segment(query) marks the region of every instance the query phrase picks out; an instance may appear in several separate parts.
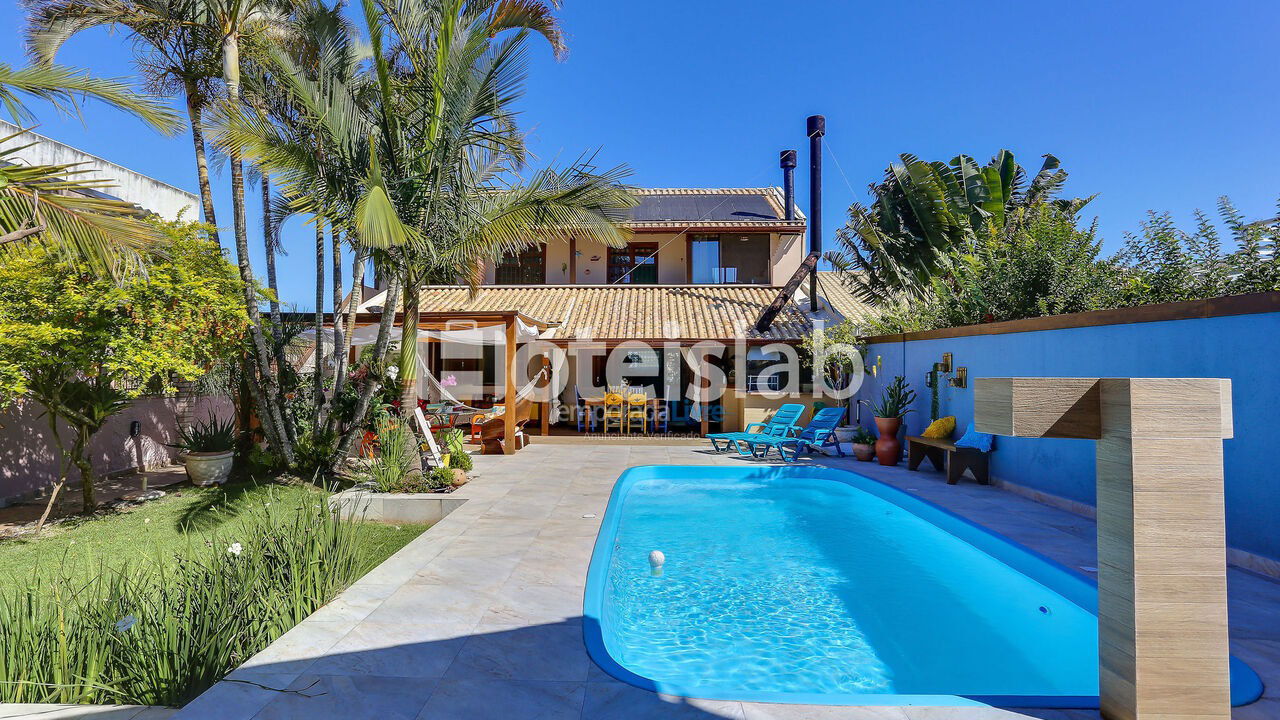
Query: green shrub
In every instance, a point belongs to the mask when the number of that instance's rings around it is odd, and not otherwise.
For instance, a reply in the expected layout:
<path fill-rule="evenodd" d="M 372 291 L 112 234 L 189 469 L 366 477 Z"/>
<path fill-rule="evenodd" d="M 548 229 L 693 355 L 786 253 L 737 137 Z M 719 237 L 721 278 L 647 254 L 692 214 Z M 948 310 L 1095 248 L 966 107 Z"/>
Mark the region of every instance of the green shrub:
<path fill-rule="evenodd" d="M 427 486 L 433 490 L 439 490 L 448 488 L 452 486 L 454 476 L 451 469 L 442 467 L 436 467 L 423 477 Z"/>
<path fill-rule="evenodd" d="M 472 457 L 463 449 L 458 451 L 450 451 L 448 466 L 451 468 L 458 469 L 469 472 L 473 469 L 474 465 Z"/>
<path fill-rule="evenodd" d="M 38 577 L 25 586 L 0 590 L 0 702 L 183 705 L 331 599 L 366 571 L 358 553 L 360 525 L 335 518 L 323 502 L 306 499 L 291 507 L 286 503 L 270 503 L 217 537 L 235 540 L 194 539 L 173 568 L 140 572 L 137 567 L 105 570 L 87 584 L 60 577 Z"/>
<path fill-rule="evenodd" d="M 872 434 L 868 428 L 858 425 L 855 429 L 852 438 L 852 443 L 856 444 L 873 445 L 877 438 Z"/>
<path fill-rule="evenodd" d="M 415 492 L 404 489 L 406 481 L 410 474 L 414 458 L 410 453 L 416 449 L 417 443 L 412 431 L 399 419 L 383 411 L 375 417 L 375 432 L 378 437 L 378 449 L 375 457 L 371 460 L 365 473 L 368 479 L 375 483 L 381 492 Z"/>

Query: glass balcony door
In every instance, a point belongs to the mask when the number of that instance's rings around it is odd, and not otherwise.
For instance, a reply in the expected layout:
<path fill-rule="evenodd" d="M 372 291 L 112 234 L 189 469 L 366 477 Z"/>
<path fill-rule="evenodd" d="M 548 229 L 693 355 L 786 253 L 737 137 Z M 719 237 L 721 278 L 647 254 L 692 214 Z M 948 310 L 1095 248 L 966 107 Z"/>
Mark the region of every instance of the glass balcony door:
<path fill-rule="evenodd" d="M 764 234 L 742 235 L 694 235 L 691 239 L 691 279 L 694 284 L 770 284 L 769 265 L 770 261 L 769 236 Z"/>

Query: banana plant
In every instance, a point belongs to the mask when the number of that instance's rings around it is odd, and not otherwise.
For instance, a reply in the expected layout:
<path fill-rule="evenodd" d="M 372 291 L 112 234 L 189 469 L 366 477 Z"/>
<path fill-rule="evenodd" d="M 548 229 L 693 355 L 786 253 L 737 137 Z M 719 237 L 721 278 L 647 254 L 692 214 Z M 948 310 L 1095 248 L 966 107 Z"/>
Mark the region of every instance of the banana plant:
<path fill-rule="evenodd" d="M 850 206 L 848 222 L 835 233 L 838 248 L 825 256 L 855 293 L 870 303 L 917 297 L 927 292 L 934 277 L 947 274 L 954 253 L 972 250 L 980 237 L 991 237 L 1018 229 L 1031 209 L 1046 204 L 1075 215 L 1093 198 L 1057 198 L 1068 176 L 1054 155 L 1045 155 L 1040 169 L 1028 184 L 1025 170 L 1017 163 L 1012 152 L 1002 149 L 985 165 L 979 165 L 971 156 L 959 155 L 947 162 L 927 162 L 907 153 L 886 170 L 884 180 L 872 187 L 873 201 L 867 206 L 857 203 Z"/>

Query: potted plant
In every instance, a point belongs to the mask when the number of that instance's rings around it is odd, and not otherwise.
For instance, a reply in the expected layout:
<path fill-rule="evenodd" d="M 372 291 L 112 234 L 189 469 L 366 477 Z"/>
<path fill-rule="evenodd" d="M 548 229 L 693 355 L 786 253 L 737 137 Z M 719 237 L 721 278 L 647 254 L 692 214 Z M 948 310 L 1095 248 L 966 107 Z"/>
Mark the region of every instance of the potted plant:
<path fill-rule="evenodd" d="M 203 486 L 225 483 L 229 477 L 233 463 L 236 432 L 233 420 L 220 421 L 211 413 L 207 422 L 196 421 L 189 428 L 179 428 L 177 441 L 169 446 L 182 450 L 186 453 L 184 461 L 188 475 L 194 485 Z"/>
<path fill-rule="evenodd" d="M 901 444 L 897 436 L 902 424 L 902 418 L 911 411 L 910 405 L 916 398 L 916 393 L 911 389 L 904 376 L 897 376 L 884 390 L 879 400 L 875 402 L 860 401 L 870 409 L 874 415 L 879 437 L 875 445 L 875 453 L 880 464 L 888 466 L 897 465 L 901 456 Z"/>
<path fill-rule="evenodd" d="M 858 461 L 869 461 L 875 454 L 875 450 L 873 446 L 876 441 L 875 436 L 866 428 L 860 425 L 854 429 L 852 437 L 852 451 Z"/>

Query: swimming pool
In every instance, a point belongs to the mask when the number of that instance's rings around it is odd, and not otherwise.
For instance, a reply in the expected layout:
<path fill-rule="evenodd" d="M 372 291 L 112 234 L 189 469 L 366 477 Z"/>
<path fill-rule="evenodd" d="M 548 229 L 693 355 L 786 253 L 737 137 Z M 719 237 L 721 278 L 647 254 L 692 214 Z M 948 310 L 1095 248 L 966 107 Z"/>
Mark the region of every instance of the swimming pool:
<path fill-rule="evenodd" d="M 1096 589 L 1087 579 L 998 535 L 899 490 L 850 472 L 818 467 L 743 467 L 646 466 L 628 469 L 616 483 L 590 563 L 584 606 L 586 642 L 593 659 L 615 678 L 659 692 L 715 699 L 836 704 L 998 704 L 1053 707 L 1098 707 Z M 1262 690 L 1250 668 L 1232 659 L 1233 701 L 1249 702 Z M 660 575 L 650 571 L 650 551 L 659 549 L 667 558 Z"/>

